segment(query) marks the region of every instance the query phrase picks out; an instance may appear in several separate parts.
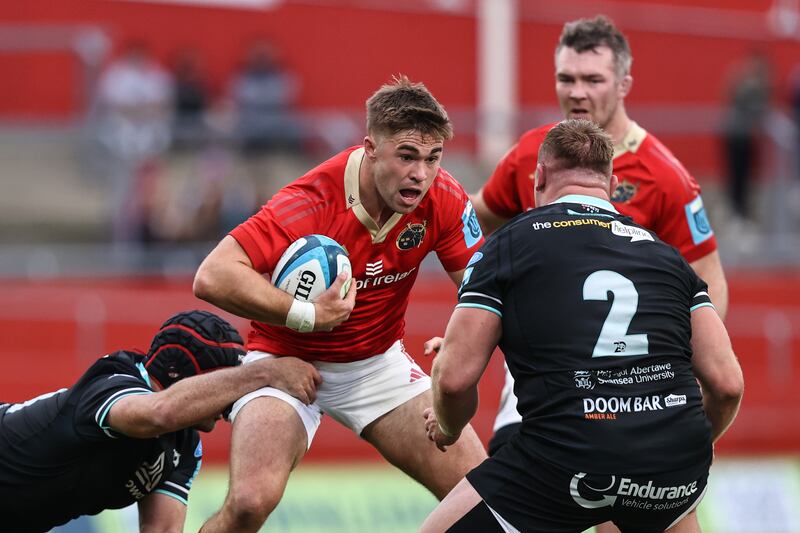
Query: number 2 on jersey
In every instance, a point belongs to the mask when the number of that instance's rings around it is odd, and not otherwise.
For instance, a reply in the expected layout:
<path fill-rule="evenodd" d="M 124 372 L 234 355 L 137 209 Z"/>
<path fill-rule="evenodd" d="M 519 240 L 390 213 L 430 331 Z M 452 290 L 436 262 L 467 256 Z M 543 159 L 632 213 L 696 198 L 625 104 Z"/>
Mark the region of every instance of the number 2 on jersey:
<path fill-rule="evenodd" d="M 625 356 L 644 355 L 648 354 L 648 339 L 647 334 L 628 334 L 628 328 L 638 308 L 638 293 L 632 281 L 616 272 L 608 270 L 602 270 L 594 272 L 588 276 L 583 285 L 583 300 L 592 300 L 607 301 L 609 291 L 614 295 L 611 307 L 602 327 L 591 357 Z"/>

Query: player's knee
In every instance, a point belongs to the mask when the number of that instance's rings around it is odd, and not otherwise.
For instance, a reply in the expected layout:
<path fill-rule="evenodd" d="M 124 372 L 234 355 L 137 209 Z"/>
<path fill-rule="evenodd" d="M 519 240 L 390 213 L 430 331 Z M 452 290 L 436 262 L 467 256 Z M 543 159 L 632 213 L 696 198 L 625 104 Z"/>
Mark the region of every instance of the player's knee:
<path fill-rule="evenodd" d="M 226 506 L 231 517 L 236 526 L 237 531 L 243 531 L 258 530 L 277 506 L 283 494 L 282 489 L 277 487 L 262 487 L 261 490 L 244 490 L 229 493 Z"/>

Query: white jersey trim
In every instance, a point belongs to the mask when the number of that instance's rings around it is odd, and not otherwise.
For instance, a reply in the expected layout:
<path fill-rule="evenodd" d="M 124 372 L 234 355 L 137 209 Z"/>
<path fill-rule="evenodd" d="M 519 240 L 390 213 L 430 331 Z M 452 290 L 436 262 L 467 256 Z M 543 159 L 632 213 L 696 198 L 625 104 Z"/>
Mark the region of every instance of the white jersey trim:
<path fill-rule="evenodd" d="M 152 394 L 154 391 L 141 387 L 135 387 L 137 388 L 124 389 L 113 394 L 102 403 L 95 413 L 95 420 L 98 426 L 109 436 L 113 438 L 118 438 L 109 432 L 110 427 L 105 426 L 105 420 L 110 409 L 117 401 L 126 396 L 131 395 L 137 395 Z"/>
<path fill-rule="evenodd" d="M 488 295 L 482 293 L 474 292 L 466 292 L 461 294 L 461 297 L 472 296 L 476 296 L 488 299 L 496 302 L 502 305 L 503 303 L 500 299 L 492 297 Z"/>
<path fill-rule="evenodd" d="M 362 225 L 367 229 L 372 237 L 372 243 L 382 243 L 388 234 L 397 224 L 403 216 L 401 213 L 394 213 L 383 226 L 379 227 L 372 217 L 367 212 L 360 200 L 359 185 L 359 176 L 361 167 L 366 150 L 362 147 L 351 152 L 348 158 L 344 174 L 344 183 L 345 203 L 348 209 L 353 209 L 353 212 Z"/>
<path fill-rule="evenodd" d="M 180 485 L 170 481 L 166 481 L 163 485 L 171 487 L 181 492 L 186 494 L 188 498 L 189 490 L 183 486 Z"/>

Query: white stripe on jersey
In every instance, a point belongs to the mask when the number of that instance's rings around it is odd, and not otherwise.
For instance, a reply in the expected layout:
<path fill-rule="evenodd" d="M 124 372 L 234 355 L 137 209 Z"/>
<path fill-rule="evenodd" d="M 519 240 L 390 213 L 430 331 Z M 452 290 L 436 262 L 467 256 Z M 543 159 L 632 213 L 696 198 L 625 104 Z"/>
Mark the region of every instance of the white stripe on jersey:
<path fill-rule="evenodd" d="M 189 490 L 184 487 L 180 485 L 170 481 L 166 481 L 163 485 L 169 486 L 180 491 L 188 496 L 189 492 Z"/>
<path fill-rule="evenodd" d="M 472 296 L 476 296 L 486 298 L 496 302 L 502 305 L 504 303 L 499 299 L 495 298 L 482 293 L 474 292 L 466 292 L 462 294 L 461 293 L 461 297 Z"/>
<path fill-rule="evenodd" d="M 142 387 L 136 387 L 134 388 L 124 389 L 115 393 L 108 398 L 106 400 L 97 410 L 95 414 L 95 420 L 98 425 L 101 425 L 101 420 L 103 417 L 104 413 L 110 406 L 113 403 L 123 395 L 132 394 L 149 394 L 153 392 L 152 390 Z"/>

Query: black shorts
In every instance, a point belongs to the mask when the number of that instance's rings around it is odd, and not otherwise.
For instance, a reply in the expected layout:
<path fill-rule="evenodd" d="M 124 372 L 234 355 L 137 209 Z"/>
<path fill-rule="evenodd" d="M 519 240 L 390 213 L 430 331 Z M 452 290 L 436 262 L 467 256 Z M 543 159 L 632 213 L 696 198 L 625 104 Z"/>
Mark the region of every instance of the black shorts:
<path fill-rule="evenodd" d="M 554 533 L 578 533 L 603 522 L 613 521 L 623 533 L 639 533 L 662 532 L 693 509 L 699 502 L 705 491 L 711 459 L 701 465 L 655 474 L 641 475 L 584 473 L 564 468 L 520 452 L 516 439 L 512 441 L 469 473 L 467 479 L 490 508 L 521 532 Z"/>
<path fill-rule="evenodd" d="M 491 438 L 488 445 L 488 455 L 491 456 L 495 455 L 499 449 L 505 445 L 509 441 L 512 436 L 518 432 L 521 426 L 521 422 L 509 424 L 498 429 Z"/>

